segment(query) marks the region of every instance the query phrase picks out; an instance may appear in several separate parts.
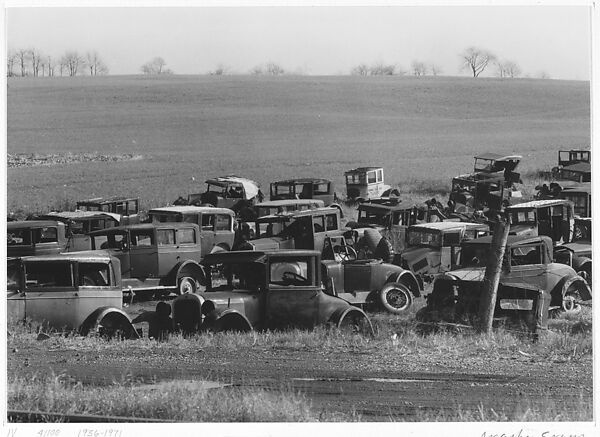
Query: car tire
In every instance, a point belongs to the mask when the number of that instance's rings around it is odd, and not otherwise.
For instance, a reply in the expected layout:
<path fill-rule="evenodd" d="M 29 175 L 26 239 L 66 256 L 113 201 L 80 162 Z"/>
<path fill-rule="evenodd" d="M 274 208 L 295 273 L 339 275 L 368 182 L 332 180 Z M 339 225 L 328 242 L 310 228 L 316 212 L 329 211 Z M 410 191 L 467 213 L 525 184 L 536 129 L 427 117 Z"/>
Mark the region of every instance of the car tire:
<path fill-rule="evenodd" d="M 398 283 L 388 283 L 379 291 L 379 299 L 382 306 L 389 312 L 395 314 L 402 314 L 408 311 L 412 305 L 413 301 L 413 296 L 411 291 L 406 285 Z"/>
<path fill-rule="evenodd" d="M 186 294 L 195 293 L 198 287 L 195 279 L 188 276 L 184 276 L 178 280 L 178 294 L 181 295 Z"/>

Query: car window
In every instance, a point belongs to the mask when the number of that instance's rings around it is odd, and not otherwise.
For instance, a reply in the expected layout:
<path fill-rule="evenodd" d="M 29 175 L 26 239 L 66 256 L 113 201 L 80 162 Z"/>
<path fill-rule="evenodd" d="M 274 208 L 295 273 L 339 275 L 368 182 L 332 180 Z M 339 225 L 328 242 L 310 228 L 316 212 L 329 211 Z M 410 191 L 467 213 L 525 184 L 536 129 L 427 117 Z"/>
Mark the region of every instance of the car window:
<path fill-rule="evenodd" d="M 67 262 L 60 262 L 37 262 L 27 263 L 25 266 L 25 275 L 26 283 L 28 288 L 42 288 L 65 287 L 74 287 L 72 265 Z"/>
<path fill-rule="evenodd" d="M 75 221 L 71 220 L 68 225 L 69 229 L 70 230 L 72 234 L 79 235 L 87 233 L 90 229 L 90 221 L 86 221 L 85 223 L 82 221 Z"/>
<path fill-rule="evenodd" d="M 284 184 L 282 185 L 278 185 L 274 186 L 274 194 L 278 195 L 291 194 L 292 194 L 292 185 Z"/>
<path fill-rule="evenodd" d="M 15 229 L 13 230 L 7 230 L 7 244 L 10 246 L 24 246 L 31 245 L 31 229 Z"/>
<path fill-rule="evenodd" d="M 127 237 L 125 233 L 113 233 L 106 235 L 97 235 L 92 237 L 94 249 L 124 249 L 126 245 Z"/>
<path fill-rule="evenodd" d="M 375 171 L 371 171 L 369 172 L 368 173 L 368 182 L 369 184 L 377 182 L 376 173 Z"/>
<path fill-rule="evenodd" d="M 203 214 L 202 217 L 202 230 L 205 231 L 213 231 L 214 229 L 214 222 L 215 216 L 210 214 Z"/>
<path fill-rule="evenodd" d="M 218 231 L 231 231 L 231 217 L 230 215 L 222 214 L 217 214 L 215 217 L 215 230 Z"/>
<path fill-rule="evenodd" d="M 178 243 L 183 245 L 186 244 L 195 244 L 196 242 L 196 234 L 194 228 L 180 228 L 182 229 L 178 229 L 177 233 Z"/>
<path fill-rule="evenodd" d="M 314 184 L 313 189 L 313 194 L 318 195 L 325 195 L 329 193 L 329 183 L 317 183 L 319 184 Z"/>
<path fill-rule="evenodd" d="M 43 227 L 34 230 L 34 239 L 35 243 L 44 243 L 57 242 L 58 240 L 57 231 L 57 227 Z"/>
<path fill-rule="evenodd" d="M 198 214 L 178 214 L 177 216 L 178 220 L 176 221 L 181 222 L 197 224 L 198 224 Z"/>
<path fill-rule="evenodd" d="M 442 244 L 443 246 L 447 246 L 458 245 L 460 242 L 460 233 L 458 232 L 453 232 L 443 235 L 443 240 Z"/>
<path fill-rule="evenodd" d="M 382 182 L 383 180 L 383 170 L 379 169 L 381 170 L 377 170 L 377 182 Z"/>
<path fill-rule="evenodd" d="M 337 215 L 335 214 L 327 214 L 326 217 L 326 230 L 334 230 L 338 229 L 337 222 Z"/>
<path fill-rule="evenodd" d="M 175 230 L 173 229 L 157 229 L 157 238 L 158 244 L 159 246 L 164 245 L 175 245 Z"/>
<path fill-rule="evenodd" d="M 541 246 L 537 245 L 538 246 L 520 246 L 511 248 L 511 265 L 523 265 L 540 264 L 542 263 L 541 250 Z"/>
<path fill-rule="evenodd" d="M 138 210 L 138 201 L 136 200 L 131 200 L 127 202 L 127 215 L 133 215 L 137 214 Z"/>
<path fill-rule="evenodd" d="M 312 278 L 314 275 L 310 268 L 311 266 L 308 260 L 298 259 L 290 260 L 292 259 L 273 259 L 270 265 L 269 283 L 273 285 L 286 286 L 299 286 L 314 285 Z"/>
<path fill-rule="evenodd" d="M 131 245 L 140 247 L 141 246 L 149 246 L 154 245 L 153 230 L 150 229 L 146 230 L 131 230 Z"/>
<path fill-rule="evenodd" d="M 315 233 L 322 232 L 324 232 L 326 228 L 325 227 L 325 216 L 321 215 L 317 215 L 319 216 L 313 216 L 313 228 Z"/>
<path fill-rule="evenodd" d="M 115 212 L 118 214 L 123 215 L 127 215 L 127 206 L 126 202 L 117 202 L 115 205 Z"/>
<path fill-rule="evenodd" d="M 110 278 L 109 265 L 105 263 L 81 262 L 78 266 L 78 286 L 91 286 L 95 287 L 102 286 L 110 286 Z"/>

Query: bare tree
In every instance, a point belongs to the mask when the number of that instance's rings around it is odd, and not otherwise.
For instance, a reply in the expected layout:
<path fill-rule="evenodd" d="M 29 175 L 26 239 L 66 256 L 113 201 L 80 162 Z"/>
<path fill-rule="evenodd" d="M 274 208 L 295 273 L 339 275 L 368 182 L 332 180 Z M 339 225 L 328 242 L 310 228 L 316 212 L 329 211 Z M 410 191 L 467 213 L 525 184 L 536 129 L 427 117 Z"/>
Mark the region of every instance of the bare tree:
<path fill-rule="evenodd" d="M 109 72 L 107 67 L 97 52 L 98 51 L 86 52 L 86 65 L 89 70 L 91 76 L 106 74 Z"/>
<path fill-rule="evenodd" d="M 548 73 L 544 71 L 541 71 L 536 74 L 537 78 L 542 79 L 551 79 L 551 77 Z"/>
<path fill-rule="evenodd" d="M 359 64 L 351 70 L 351 74 L 353 75 L 362 76 L 367 76 L 369 72 L 369 67 L 365 64 Z"/>
<path fill-rule="evenodd" d="M 416 60 L 414 60 L 411 65 L 412 74 L 417 77 L 424 76 L 427 74 L 427 65 L 423 62 Z"/>
<path fill-rule="evenodd" d="M 370 75 L 394 75 L 396 68 L 394 65 L 386 65 L 381 62 L 375 64 L 369 69 Z"/>
<path fill-rule="evenodd" d="M 284 74 L 284 70 L 282 67 L 277 64 L 273 62 L 270 62 L 266 64 L 265 69 L 266 74 L 273 75 L 275 76 Z"/>
<path fill-rule="evenodd" d="M 441 68 L 437 64 L 433 63 L 430 63 L 428 66 L 430 71 L 433 76 L 436 76 L 442 73 L 443 72 Z"/>
<path fill-rule="evenodd" d="M 29 50 L 29 55 L 32 67 L 32 73 L 34 77 L 38 77 L 42 58 L 42 55 L 37 49 L 33 48 Z"/>
<path fill-rule="evenodd" d="M 250 71 L 250 74 L 255 75 L 260 75 L 264 74 L 264 70 L 262 65 L 256 65 L 258 66 L 254 66 Z"/>
<path fill-rule="evenodd" d="M 473 77 L 477 77 L 485 70 L 489 63 L 495 61 L 495 56 L 490 52 L 483 49 L 478 48 L 474 47 L 468 47 L 460 56 L 462 60 L 462 65 L 463 69 L 467 69 L 471 70 Z"/>
<path fill-rule="evenodd" d="M 17 60 L 17 55 L 15 51 L 15 50 L 10 49 L 7 54 L 7 76 L 10 77 L 14 76 L 14 69 L 15 63 Z"/>
<path fill-rule="evenodd" d="M 67 51 L 61 60 L 65 67 L 69 76 L 76 76 L 80 68 L 85 62 L 84 58 L 75 51 Z"/>
<path fill-rule="evenodd" d="M 165 60 L 161 57 L 155 57 L 150 61 L 141 66 L 141 71 L 145 74 L 153 74 L 157 75 L 164 74 L 172 74 L 171 70 L 166 69 L 166 64 Z"/>
<path fill-rule="evenodd" d="M 511 61 L 507 61 L 506 63 L 505 61 L 505 71 L 508 77 L 513 78 L 520 76 L 522 72 L 520 68 L 516 63 Z"/>
<path fill-rule="evenodd" d="M 229 73 L 230 69 L 229 67 L 225 65 L 220 63 L 221 64 L 218 64 L 215 70 L 211 71 L 209 71 L 208 75 L 215 75 L 219 76 L 221 75 L 225 75 Z"/>
<path fill-rule="evenodd" d="M 15 53 L 18 64 L 20 66 L 21 76 L 22 77 L 26 76 L 27 72 L 26 66 L 27 62 L 29 59 L 29 50 L 23 49 L 18 49 Z"/>
<path fill-rule="evenodd" d="M 47 68 L 47 73 L 49 77 L 53 77 L 54 75 L 54 70 L 56 65 L 55 61 L 51 56 L 47 56 L 47 58 L 45 64 Z"/>

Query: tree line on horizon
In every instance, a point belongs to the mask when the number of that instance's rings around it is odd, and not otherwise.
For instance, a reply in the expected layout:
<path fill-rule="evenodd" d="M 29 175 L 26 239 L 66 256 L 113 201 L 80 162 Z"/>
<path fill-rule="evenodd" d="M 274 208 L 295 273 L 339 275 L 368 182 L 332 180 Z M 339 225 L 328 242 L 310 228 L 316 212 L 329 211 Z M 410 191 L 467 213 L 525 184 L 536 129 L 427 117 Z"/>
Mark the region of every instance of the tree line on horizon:
<path fill-rule="evenodd" d="M 9 50 L 7 58 L 7 77 L 40 76 L 44 77 L 88 75 L 92 76 L 109 74 L 109 68 L 100 56 L 97 51 L 89 51 L 84 54 L 71 50 L 58 57 L 43 54 L 36 48 Z M 471 46 L 459 54 L 461 71 L 469 71 L 473 78 L 478 78 L 487 68 L 495 67 L 495 76 L 502 78 L 515 78 L 522 77 L 522 71 L 519 65 L 514 61 L 500 59 L 488 50 Z M 444 72 L 438 64 L 414 59 L 407 71 L 398 65 L 379 62 L 369 65 L 362 63 L 352 68 L 348 74 L 358 76 L 395 76 L 412 75 L 418 77 L 431 75 L 436 77 Z M 268 62 L 249 69 L 248 74 L 277 76 L 282 75 L 305 75 L 302 71 L 289 72 L 275 62 Z M 146 75 L 156 75 L 175 74 L 172 70 L 168 68 L 165 59 L 158 56 L 145 63 L 140 68 L 140 72 Z M 228 75 L 235 74 L 231 68 L 221 63 L 213 70 L 207 72 L 208 75 Z M 544 72 L 540 72 L 537 77 L 543 79 L 551 78 Z"/>

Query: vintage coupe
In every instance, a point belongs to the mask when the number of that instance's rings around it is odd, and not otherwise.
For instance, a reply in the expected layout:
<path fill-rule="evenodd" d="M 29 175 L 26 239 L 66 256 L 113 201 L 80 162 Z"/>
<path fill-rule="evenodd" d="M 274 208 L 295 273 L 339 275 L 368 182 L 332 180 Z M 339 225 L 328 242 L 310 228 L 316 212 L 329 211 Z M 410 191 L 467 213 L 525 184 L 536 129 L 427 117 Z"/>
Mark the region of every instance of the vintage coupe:
<path fill-rule="evenodd" d="M 246 251 L 224 252 L 207 255 L 202 263 L 207 272 L 208 283 L 206 292 L 181 295 L 172 302 L 172 310 L 174 326 L 186 333 L 208 330 L 215 331 L 240 331 L 295 328 L 310 329 L 320 325 L 326 325 L 373 333 L 371 322 L 363 311 L 338 297 L 326 294 L 321 286 L 320 254 L 311 250 L 278 250 L 274 251 Z"/>
<path fill-rule="evenodd" d="M 116 335 L 127 338 L 139 337 L 128 316 L 122 309 L 123 296 L 119 261 L 104 251 L 88 251 L 83 252 L 16 258 L 9 258 L 7 265 L 7 308 L 8 320 L 38 323 L 45 329 L 64 330 L 77 330 L 84 335 L 94 332 L 101 335 L 111 336 Z"/>

